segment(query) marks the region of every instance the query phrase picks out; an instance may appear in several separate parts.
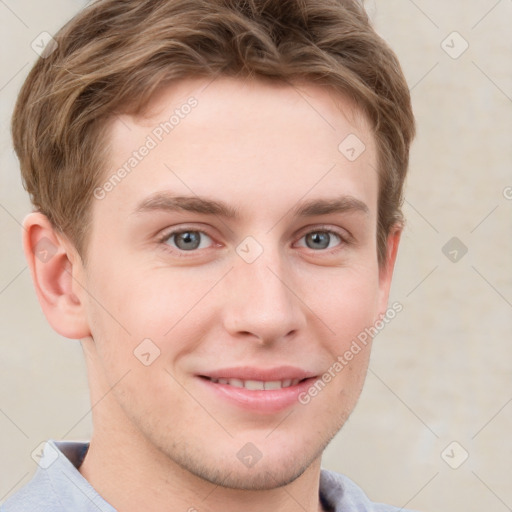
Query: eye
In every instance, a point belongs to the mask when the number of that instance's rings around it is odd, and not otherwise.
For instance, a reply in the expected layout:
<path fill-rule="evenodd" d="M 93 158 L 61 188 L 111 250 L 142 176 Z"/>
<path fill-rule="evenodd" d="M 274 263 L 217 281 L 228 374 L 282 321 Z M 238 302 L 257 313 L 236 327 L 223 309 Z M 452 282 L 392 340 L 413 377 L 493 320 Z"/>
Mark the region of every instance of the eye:
<path fill-rule="evenodd" d="M 170 247 L 182 251 L 193 251 L 197 249 L 202 249 L 207 248 L 212 241 L 211 238 L 202 231 L 182 229 L 183 230 L 176 231 L 166 234 L 162 241 L 166 244 L 172 246 Z"/>
<path fill-rule="evenodd" d="M 343 238 L 337 233 L 333 231 L 329 230 L 316 230 L 308 233 L 300 239 L 305 241 L 305 246 L 314 250 L 321 250 L 330 249 L 344 242 Z M 304 246 L 304 245 L 300 244 L 298 245 Z"/>

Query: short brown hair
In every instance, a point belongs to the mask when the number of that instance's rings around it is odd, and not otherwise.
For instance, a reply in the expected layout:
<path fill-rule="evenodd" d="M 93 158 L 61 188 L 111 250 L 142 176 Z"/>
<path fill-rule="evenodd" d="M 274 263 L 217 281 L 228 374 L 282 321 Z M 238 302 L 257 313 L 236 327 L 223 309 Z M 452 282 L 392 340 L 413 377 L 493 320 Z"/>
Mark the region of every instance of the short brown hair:
<path fill-rule="evenodd" d="M 84 9 L 54 36 L 58 46 L 49 54 L 39 58 L 22 87 L 13 115 L 12 132 L 25 186 L 35 207 L 47 216 L 54 226 L 69 237 L 83 258 L 94 190 L 103 174 L 106 162 L 105 131 L 108 119 L 119 113 L 139 114 L 157 89 L 183 78 L 226 76 L 273 79 L 290 83 L 307 82 L 329 86 L 354 101 L 370 121 L 377 144 L 379 165 L 378 255 L 380 264 L 386 260 L 386 237 L 395 224 L 402 221 L 401 204 L 410 146 L 415 129 L 408 87 L 395 54 L 375 32 L 362 5 L 356 0 L 98 0 Z"/>

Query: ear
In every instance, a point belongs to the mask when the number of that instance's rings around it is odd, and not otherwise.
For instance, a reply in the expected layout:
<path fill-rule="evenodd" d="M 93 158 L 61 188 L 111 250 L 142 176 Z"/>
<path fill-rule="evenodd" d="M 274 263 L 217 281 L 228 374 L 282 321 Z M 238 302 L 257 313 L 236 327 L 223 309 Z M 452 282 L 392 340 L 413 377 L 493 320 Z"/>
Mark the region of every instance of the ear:
<path fill-rule="evenodd" d="M 28 215 L 24 221 L 23 247 L 40 305 L 48 321 L 55 331 L 65 337 L 73 339 L 79 339 L 90 335 L 85 308 L 76 291 L 81 286 L 75 282 L 76 276 L 84 274 L 82 261 L 73 245 L 59 232 L 52 225 L 45 215 L 36 212 Z"/>
<path fill-rule="evenodd" d="M 403 227 L 397 224 L 391 230 L 387 238 L 386 259 L 379 267 L 379 312 L 384 314 L 388 306 L 388 301 L 392 278 Z"/>

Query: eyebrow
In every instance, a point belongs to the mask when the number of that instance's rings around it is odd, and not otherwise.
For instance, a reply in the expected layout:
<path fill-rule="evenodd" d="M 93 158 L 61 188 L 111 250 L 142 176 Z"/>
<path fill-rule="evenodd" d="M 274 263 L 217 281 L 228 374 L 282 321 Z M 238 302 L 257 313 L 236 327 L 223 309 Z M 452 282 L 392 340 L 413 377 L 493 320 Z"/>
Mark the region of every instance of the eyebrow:
<path fill-rule="evenodd" d="M 211 199 L 197 196 L 176 196 L 169 193 L 157 193 L 142 201 L 135 210 L 135 213 L 140 213 L 156 211 L 184 211 L 201 214 L 213 215 L 223 217 L 227 219 L 237 219 L 241 216 L 239 210 L 221 201 Z M 309 217 L 337 213 L 345 213 L 358 212 L 368 214 L 369 210 L 368 206 L 362 201 L 352 196 L 345 195 L 336 198 L 328 199 L 315 199 L 299 204 L 290 210 L 297 217 Z"/>
<path fill-rule="evenodd" d="M 153 195 L 141 202 L 134 212 L 138 213 L 149 212 L 158 210 L 169 211 L 186 211 L 196 213 L 214 215 L 231 219 L 235 219 L 239 217 L 239 213 L 237 209 L 230 206 L 223 202 L 202 197 L 196 196 L 176 196 L 169 193 L 158 193 Z"/>
<path fill-rule="evenodd" d="M 305 217 L 316 216 L 335 213 L 356 212 L 360 212 L 365 214 L 369 214 L 369 208 L 364 202 L 352 196 L 341 196 L 341 197 L 330 199 L 318 199 L 309 201 L 299 205 L 293 210 L 295 215 L 299 217 Z"/>

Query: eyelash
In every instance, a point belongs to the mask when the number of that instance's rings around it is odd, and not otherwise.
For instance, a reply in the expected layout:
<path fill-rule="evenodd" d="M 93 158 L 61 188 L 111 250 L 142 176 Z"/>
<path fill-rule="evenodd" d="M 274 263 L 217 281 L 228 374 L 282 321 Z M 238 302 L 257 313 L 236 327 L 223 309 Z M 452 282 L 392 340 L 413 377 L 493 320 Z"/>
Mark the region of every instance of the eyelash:
<path fill-rule="evenodd" d="M 194 232 L 199 233 L 208 237 L 214 242 L 213 237 L 203 230 L 192 227 L 179 227 L 181 228 L 166 232 L 161 236 L 159 237 L 158 242 L 162 245 L 164 250 L 180 257 L 192 257 L 187 255 L 187 253 L 191 253 L 191 255 L 195 255 L 200 251 L 206 249 L 196 249 L 188 251 L 182 250 L 178 248 L 171 247 L 167 242 L 173 236 L 188 232 Z M 342 246 L 349 245 L 352 241 L 350 235 L 343 235 L 339 232 L 325 226 L 320 226 L 303 233 L 299 239 L 300 241 L 309 234 L 316 233 L 326 233 L 330 235 L 334 235 L 339 238 L 340 242 L 335 248 L 327 249 L 321 249 L 317 250 L 306 248 L 316 253 L 333 254 L 340 250 Z"/>

